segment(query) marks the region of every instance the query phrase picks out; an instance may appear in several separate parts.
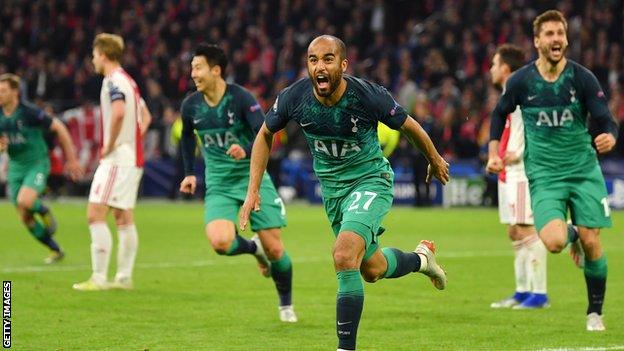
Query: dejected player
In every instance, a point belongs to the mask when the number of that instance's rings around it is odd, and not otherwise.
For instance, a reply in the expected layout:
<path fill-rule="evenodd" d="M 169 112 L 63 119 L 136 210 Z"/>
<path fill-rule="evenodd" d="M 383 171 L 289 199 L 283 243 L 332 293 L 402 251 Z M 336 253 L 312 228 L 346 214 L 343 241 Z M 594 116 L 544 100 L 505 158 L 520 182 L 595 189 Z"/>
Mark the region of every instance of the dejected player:
<path fill-rule="evenodd" d="M 500 222 L 508 225 L 508 233 L 514 248 L 514 273 L 516 285 L 515 293 L 509 297 L 491 304 L 492 308 L 532 309 L 548 307 L 549 303 L 546 292 L 547 266 L 547 252 L 535 229 L 528 182 L 524 169 L 524 152 L 525 146 L 522 113 L 519 107 L 512 113 L 508 115 L 499 147 L 499 154 L 504 164 L 504 169 L 499 173 L 498 190 Z M 490 70 L 492 83 L 504 89 L 506 83 L 511 74 L 525 64 L 524 55 L 521 48 L 508 44 L 499 46 L 492 60 L 492 65 Z"/>

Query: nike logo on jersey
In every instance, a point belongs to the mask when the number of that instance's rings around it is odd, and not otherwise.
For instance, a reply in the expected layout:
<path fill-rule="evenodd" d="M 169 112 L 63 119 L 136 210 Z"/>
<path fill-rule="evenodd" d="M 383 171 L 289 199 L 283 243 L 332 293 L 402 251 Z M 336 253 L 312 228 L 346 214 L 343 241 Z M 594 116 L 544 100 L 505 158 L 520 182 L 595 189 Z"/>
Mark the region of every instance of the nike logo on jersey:
<path fill-rule="evenodd" d="M 303 127 L 309 126 L 315 123 L 313 122 L 309 122 L 307 123 L 302 123 L 300 124 L 302 128 Z"/>
<path fill-rule="evenodd" d="M 193 119 L 194 124 L 198 124 L 201 123 L 202 120 L 200 119 Z"/>
<path fill-rule="evenodd" d="M 531 101 L 533 100 L 538 96 L 536 95 L 532 95 L 534 96 L 529 96 L 527 97 L 527 101 Z"/>

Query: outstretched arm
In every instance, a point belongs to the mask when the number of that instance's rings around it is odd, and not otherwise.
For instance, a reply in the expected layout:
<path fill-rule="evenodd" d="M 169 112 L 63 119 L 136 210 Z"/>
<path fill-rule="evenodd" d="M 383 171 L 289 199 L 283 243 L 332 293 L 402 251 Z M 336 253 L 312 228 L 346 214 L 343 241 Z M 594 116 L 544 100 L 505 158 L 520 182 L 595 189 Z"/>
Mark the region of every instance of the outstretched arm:
<path fill-rule="evenodd" d="M 436 150 L 430 138 L 417 121 L 408 116 L 401 128 L 402 133 L 409 139 L 412 144 L 418 148 L 429 162 L 426 181 L 430 182 L 433 176 L 437 179 L 444 185 L 450 180 L 449 169 L 449 165 Z"/>
<path fill-rule="evenodd" d="M 251 211 L 260 211 L 260 199 L 259 190 L 263 175 L 266 169 L 272 145 L 274 133 L 267 128 L 266 124 L 262 124 L 254 142 L 251 154 L 250 167 L 250 176 L 246 199 L 239 213 L 239 224 L 241 231 L 246 229 Z"/>
<path fill-rule="evenodd" d="M 83 174 L 83 170 L 77 159 L 75 148 L 68 130 L 62 122 L 56 118 L 53 118 L 50 126 L 50 130 L 56 134 L 67 161 L 65 166 L 70 176 L 73 181 L 77 181 L 81 178 Z"/>

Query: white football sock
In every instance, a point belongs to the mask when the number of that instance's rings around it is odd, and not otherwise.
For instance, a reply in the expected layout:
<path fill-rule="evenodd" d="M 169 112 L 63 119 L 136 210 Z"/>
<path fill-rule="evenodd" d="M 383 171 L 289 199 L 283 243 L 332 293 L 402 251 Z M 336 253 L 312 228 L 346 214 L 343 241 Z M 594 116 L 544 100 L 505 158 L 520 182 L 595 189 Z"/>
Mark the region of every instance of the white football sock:
<path fill-rule="evenodd" d="M 129 224 L 131 225 L 119 226 L 118 229 L 118 239 L 119 237 L 117 260 L 117 273 L 114 280 L 127 279 L 131 279 L 138 246 L 138 236 L 135 224 Z"/>
<path fill-rule="evenodd" d="M 421 262 L 418 272 L 428 271 L 428 258 L 423 254 L 418 254 L 419 257 Z"/>
<path fill-rule="evenodd" d="M 532 293 L 546 294 L 547 290 L 547 251 L 543 243 L 536 234 L 528 244 L 527 242 L 526 246 L 529 252 L 531 264 L 531 270 L 532 272 L 531 277 Z"/>
<path fill-rule="evenodd" d="M 528 266 L 529 258 L 529 251 L 525 244 L 526 238 L 521 240 L 513 241 L 514 253 L 515 258 L 514 261 L 514 269 L 516 285 L 516 292 L 530 292 L 530 283 Z"/>
<path fill-rule="evenodd" d="M 110 230 L 105 222 L 97 222 L 89 224 L 89 229 L 91 236 L 91 256 L 93 273 L 91 278 L 98 284 L 104 284 L 107 279 L 108 268 L 112 244 L 112 236 Z"/>

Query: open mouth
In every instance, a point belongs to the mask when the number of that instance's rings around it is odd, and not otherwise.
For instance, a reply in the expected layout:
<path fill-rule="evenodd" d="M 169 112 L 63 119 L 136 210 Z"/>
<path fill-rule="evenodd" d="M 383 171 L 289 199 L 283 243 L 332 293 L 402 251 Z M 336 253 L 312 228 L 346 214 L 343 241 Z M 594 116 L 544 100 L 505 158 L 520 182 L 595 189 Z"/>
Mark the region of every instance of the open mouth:
<path fill-rule="evenodd" d="M 557 44 L 551 47 L 551 53 L 556 55 L 560 55 L 562 52 L 562 46 Z"/>
<path fill-rule="evenodd" d="M 320 74 L 316 76 L 316 80 L 318 87 L 320 90 L 324 90 L 329 88 L 329 79 L 326 75 Z"/>

